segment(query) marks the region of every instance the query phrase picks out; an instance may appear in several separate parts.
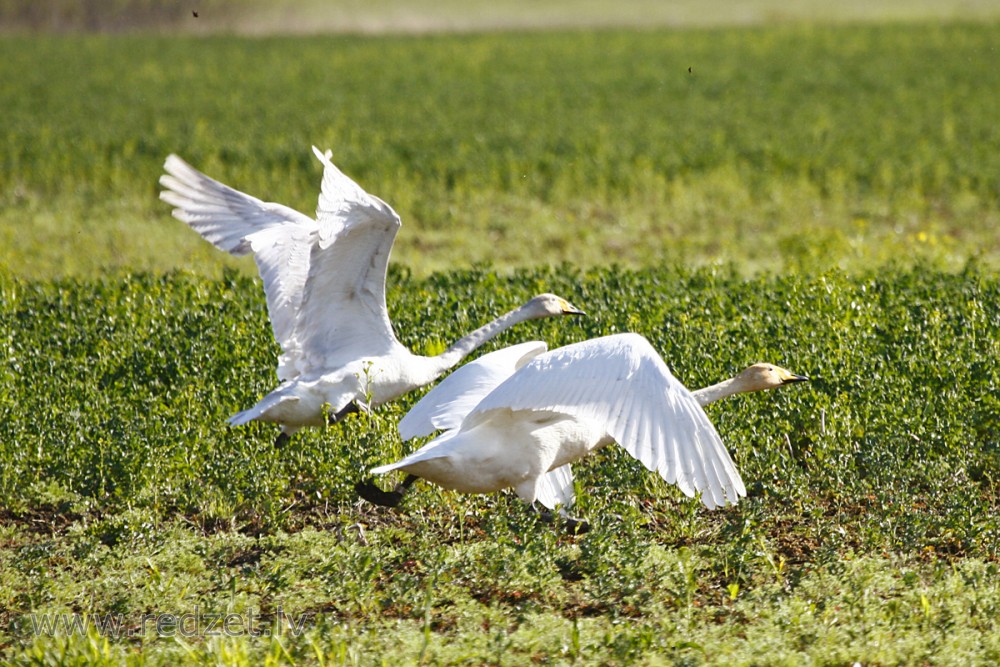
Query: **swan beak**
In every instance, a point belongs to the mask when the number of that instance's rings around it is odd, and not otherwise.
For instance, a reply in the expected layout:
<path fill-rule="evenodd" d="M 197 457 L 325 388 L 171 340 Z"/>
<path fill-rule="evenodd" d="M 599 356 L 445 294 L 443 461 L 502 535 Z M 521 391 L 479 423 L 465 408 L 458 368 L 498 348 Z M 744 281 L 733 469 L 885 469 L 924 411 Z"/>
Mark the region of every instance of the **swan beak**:
<path fill-rule="evenodd" d="M 788 376 L 782 379 L 782 384 L 788 384 L 809 381 L 808 377 L 803 375 L 789 374 Z"/>
<path fill-rule="evenodd" d="M 562 301 L 562 315 L 582 316 L 586 316 L 586 312 L 578 308 L 566 301 Z"/>

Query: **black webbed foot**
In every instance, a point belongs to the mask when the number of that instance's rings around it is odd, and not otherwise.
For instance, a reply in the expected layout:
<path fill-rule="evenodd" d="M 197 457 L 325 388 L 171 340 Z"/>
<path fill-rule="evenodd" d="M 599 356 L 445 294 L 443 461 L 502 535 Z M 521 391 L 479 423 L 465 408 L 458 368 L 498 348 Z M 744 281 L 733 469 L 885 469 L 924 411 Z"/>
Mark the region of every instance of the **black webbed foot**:
<path fill-rule="evenodd" d="M 292 436 L 284 432 L 280 432 L 274 442 L 274 448 L 282 448 L 288 444 Z"/>
<path fill-rule="evenodd" d="M 407 477 L 391 491 L 385 491 L 378 487 L 370 478 L 356 484 L 355 489 L 360 497 L 373 504 L 388 507 L 397 507 L 401 502 L 406 492 L 413 483 L 420 478 L 414 475 L 407 475 Z"/>
<path fill-rule="evenodd" d="M 397 507 L 402 500 L 403 494 L 397 491 L 385 491 L 381 489 L 369 480 L 365 480 L 356 484 L 355 489 L 361 498 L 373 504 L 388 507 Z"/>

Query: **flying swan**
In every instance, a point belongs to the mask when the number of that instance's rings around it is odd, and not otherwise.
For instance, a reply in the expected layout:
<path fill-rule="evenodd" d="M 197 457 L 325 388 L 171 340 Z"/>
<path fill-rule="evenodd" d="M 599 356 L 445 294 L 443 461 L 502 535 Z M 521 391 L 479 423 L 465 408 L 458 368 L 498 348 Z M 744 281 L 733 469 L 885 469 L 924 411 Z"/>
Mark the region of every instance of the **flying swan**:
<path fill-rule="evenodd" d="M 385 278 L 391 246 L 402 221 L 387 203 L 367 193 L 331 163 L 331 153 L 312 149 L 325 168 L 315 220 L 281 204 L 264 202 L 209 178 L 173 154 L 166 159 L 160 199 L 175 207 L 172 213 L 216 247 L 233 255 L 253 254 L 262 280 L 274 336 L 281 348 L 277 371 L 279 386 L 252 407 L 230 417 L 229 424 L 242 425 L 254 420 L 280 424 L 281 428 L 276 444 L 281 445 L 300 428 L 335 422 L 350 413 L 386 402 L 437 379 L 471 352 L 512 325 L 531 319 L 583 313 L 563 298 L 544 293 L 456 341 L 440 355 L 428 357 L 413 354 L 395 338 L 386 305 Z"/>
<path fill-rule="evenodd" d="M 537 501 L 551 509 L 570 507 L 574 499 L 570 464 L 615 441 L 651 471 L 655 471 L 690 497 L 700 492 L 702 504 L 711 509 L 736 502 L 747 492 L 730 456 L 702 407 L 729 395 L 774 388 L 808 379 L 771 364 L 755 364 L 731 379 L 691 393 L 672 374 L 650 343 L 638 334 L 626 333 L 583 341 L 547 352 L 544 342 L 528 342 L 485 355 L 453 373 L 418 402 L 397 426 L 404 441 L 440 430 L 446 431 L 412 454 L 396 462 L 370 470 L 374 475 L 402 469 L 409 476 L 395 491 L 385 492 L 368 485 L 366 499 L 392 506 L 418 477 L 450 489 L 467 493 L 487 493 L 510 487 L 529 505 Z"/>

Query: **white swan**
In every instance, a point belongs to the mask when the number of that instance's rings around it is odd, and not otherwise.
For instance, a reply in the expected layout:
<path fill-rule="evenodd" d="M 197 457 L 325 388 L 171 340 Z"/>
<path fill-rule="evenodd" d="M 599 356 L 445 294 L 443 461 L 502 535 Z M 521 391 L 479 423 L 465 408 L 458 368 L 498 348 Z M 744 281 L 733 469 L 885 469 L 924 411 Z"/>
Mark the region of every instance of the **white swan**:
<path fill-rule="evenodd" d="M 312 149 L 325 168 L 315 220 L 281 204 L 264 202 L 209 178 L 173 154 L 166 159 L 160 198 L 175 207 L 173 214 L 222 251 L 237 255 L 253 253 L 262 279 L 274 335 L 282 350 L 277 370 L 280 385 L 252 407 L 229 418 L 230 423 L 237 426 L 255 420 L 281 424 L 280 445 L 301 427 L 324 425 L 358 409 L 378 405 L 435 380 L 486 341 L 521 321 L 552 316 L 583 313 L 558 295 L 542 294 L 464 337 L 436 357 L 411 354 L 395 337 L 386 307 L 385 280 L 389 254 L 401 221 L 395 211 L 382 200 L 369 194 L 331 163 L 331 153 Z"/>
<path fill-rule="evenodd" d="M 701 407 L 732 394 L 773 388 L 808 379 L 771 364 L 754 364 L 732 379 L 691 393 L 673 375 L 649 342 L 639 334 L 620 334 L 589 340 L 547 352 L 544 342 L 525 343 L 488 354 L 462 367 L 433 389 L 400 421 L 399 430 L 404 440 L 446 428 L 445 432 L 406 458 L 371 470 L 375 475 L 401 469 L 410 475 L 400 488 L 374 498 L 394 505 L 417 477 L 460 492 L 487 493 L 510 487 L 528 504 L 537 501 L 551 509 L 570 506 L 574 500 L 570 464 L 615 441 L 646 466 L 690 496 L 700 492 L 702 501 L 709 509 L 736 502 L 747 491 L 718 434 Z"/>

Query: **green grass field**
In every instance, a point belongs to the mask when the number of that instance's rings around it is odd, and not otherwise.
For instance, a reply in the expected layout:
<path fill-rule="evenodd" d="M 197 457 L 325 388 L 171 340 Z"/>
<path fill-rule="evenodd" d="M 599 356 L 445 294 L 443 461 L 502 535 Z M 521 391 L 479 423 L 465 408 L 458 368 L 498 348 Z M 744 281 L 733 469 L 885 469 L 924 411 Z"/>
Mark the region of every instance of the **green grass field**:
<path fill-rule="evenodd" d="M 273 664 L 649 664 L 661 659 L 669 664 L 990 664 L 1000 657 L 998 554 L 1000 375 L 1000 279 L 974 270 L 955 275 L 925 269 L 748 280 L 728 273 L 697 271 L 587 272 L 565 267 L 557 271 L 521 271 L 506 279 L 487 272 L 461 272 L 419 280 L 395 273 L 390 301 L 403 341 L 419 350 L 434 346 L 542 287 L 560 292 L 592 312 L 587 320 L 526 325 L 507 333 L 498 345 L 538 336 L 554 345 L 628 329 L 648 335 L 686 384 L 703 386 L 763 358 L 812 376 L 810 384 L 731 400 L 709 410 L 750 488 L 750 497 L 734 508 L 709 513 L 620 452 L 608 451 L 580 468 L 580 513 L 596 522 L 592 533 L 575 538 L 536 520 L 511 496 L 462 497 L 424 485 L 396 512 L 358 503 L 351 486 L 367 468 L 402 452 L 394 426 L 412 398 L 329 430 L 302 434 L 284 451 L 272 447 L 273 427 L 226 428 L 223 418 L 256 400 L 271 384 L 274 349 L 255 283 L 232 273 L 225 281 L 179 275 L 84 282 L 7 283 L 0 316 L 8 335 L 0 438 L 0 497 L 4 497 L 0 585 L 8 654 L 19 664 L 80 664 L 98 654 L 106 664 L 257 664 L 273 653 Z M 83 617 L 120 618 L 122 632 L 141 633 L 144 615 L 224 614 L 270 627 L 279 611 L 308 622 L 305 634 L 278 639 L 184 636 L 169 629 L 116 639 L 36 636 L 42 623 Z"/>
<path fill-rule="evenodd" d="M 997 22 L 837 24 L 818 22 L 680 29 L 481 32 L 425 35 L 272 37 L 0 35 L 0 665 L 535 665 L 993 665 L 1000 662 L 1000 137 Z M 763 359 L 811 376 L 808 384 L 730 399 L 708 409 L 751 492 L 738 506 L 710 513 L 613 448 L 578 466 L 579 514 L 592 520 L 593 531 L 579 537 L 538 521 L 510 494 L 467 498 L 422 484 L 395 512 L 359 502 L 352 488 L 366 469 L 407 452 L 394 426 L 420 393 L 330 429 L 299 434 L 283 451 L 273 448 L 273 427 L 227 428 L 224 420 L 272 388 L 276 351 L 251 261 L 230 261 L 169 215 L 156 182 L 167 154 L 175 151 L 207 173 L 262 198 L 313 211 L 321 177 L 309 144 L 332 148 L 335 162 L 404 216 L 390 272 L 389 307 L 401 341 L 425 354 L 539 291 L 555 291 L 589 311 L 587 319 L 522 324 L 485 349 L 536 338 L 555 346 L 622 330 L 647 335 L 685 385 L 703 387 Z M 893 18 L 924 17 L 921 3 L 909 2 Z"/>
<path fill-rule="evenodd" d="M 331 147 L 336 162 L 370 191 L 386 198 L 405 219 L 393 258 L 421 274 L 484 261 L 503 269 L 525 263 L 637 266 L 734 262 L 746 272 L 865 267 L 905 258 L 954 269 L 972 255 L 995 267 L 1000 254 L 997 211 L 1000 188 L 1000 131 L 995 120 L 1000 80 L 992 47 L 1000 38 L 998 24 L 948 24 L 625 32 L 510 33 L 422 37 L 196 38 L 150 37 L 4 38 L 0 43 L 5 119 L 0 135 L 0 262 L 21 276 L 92 275 L 110 270 L 186 268 L 216 276 L 222 259 L 170 217 L 155 195 L 163 159 L 174 151 L 221 180 L 266 199 L 313 211 L 321 172 L 308 146 Z"/>

